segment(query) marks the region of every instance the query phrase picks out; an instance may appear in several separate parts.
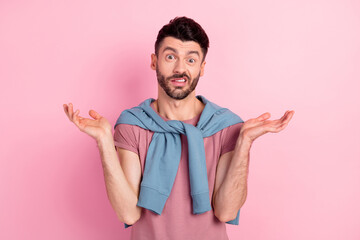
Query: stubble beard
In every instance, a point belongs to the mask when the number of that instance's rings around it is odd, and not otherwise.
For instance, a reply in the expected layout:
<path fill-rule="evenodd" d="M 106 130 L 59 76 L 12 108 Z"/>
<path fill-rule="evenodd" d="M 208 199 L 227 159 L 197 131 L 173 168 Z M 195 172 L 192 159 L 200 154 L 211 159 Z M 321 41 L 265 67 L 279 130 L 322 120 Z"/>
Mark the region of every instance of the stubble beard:
<path fill-rule="evenodd" d="M 199 72 L 198 76 L 193 79 L 190 79 L 185 73 L 177 75 L 174 75 L 165 79 L 165 76 L 159 71 L 158 66 L 156 66 L 156 70 L 157 78 L 159 84 L 168 96 L 176 100 L 181 100 L 187 97 L 190 93 L 194 91 L 198 83 L 200 77 L 200 73 Z M 171 90 L 171 88 L 169 85 L 170 79 L 177 78 L 181 78 L 186 76 L 187 80 L 187 81 L 191 81 L 190 87 L 188 89 L 182 90 L 180 90 L 184 87 L 175 87 L 175 89 Z"/>

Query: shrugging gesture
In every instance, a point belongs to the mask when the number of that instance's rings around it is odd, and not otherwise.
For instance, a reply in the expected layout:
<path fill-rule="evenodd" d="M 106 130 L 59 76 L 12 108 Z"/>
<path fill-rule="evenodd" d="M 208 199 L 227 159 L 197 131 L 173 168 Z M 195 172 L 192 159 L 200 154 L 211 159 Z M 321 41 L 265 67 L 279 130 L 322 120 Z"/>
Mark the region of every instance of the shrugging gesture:
<path fill-rule="evenodd" d="M 75 110 L 77 111 L 73 112 L 73 107 L 72 103 L 67 104 L 63 104 L 63 106 L 64 110 L 70 121 L 74 123 L 80 130 L 81 131 L 86 133 L 92 137 L 97 141 L 98 141 L 103 137 L 109 134 L 111 135 L 112 133 L 112 127 L 111 125 L 106 118 L 102 117 L 100 114 L 93 110 L 89 110 L 89 114 L 93 119 L 88 118 L 84 118 L 79 116 L 80 110 Z"/>

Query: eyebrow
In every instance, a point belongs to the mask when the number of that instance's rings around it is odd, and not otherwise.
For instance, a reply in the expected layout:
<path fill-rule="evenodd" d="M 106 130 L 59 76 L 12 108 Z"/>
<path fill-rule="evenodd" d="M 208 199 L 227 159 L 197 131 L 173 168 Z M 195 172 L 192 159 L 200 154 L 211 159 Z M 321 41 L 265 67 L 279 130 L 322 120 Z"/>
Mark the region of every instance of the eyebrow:
<path fill-rule="evenodd" d="M 169 47 L 165 47 L 163 51 L 164 53 L 166 50 L 170 50 L 176 53 L 177 55 L 178 53 L 178 51 L 177 50 L 173 48 L 168 46 Z M 199 58 L 200 56 L 200 55 L 198 51 L 194 50 L 190 51 L 189 52 L 188 50 L 187 55 L 192 54 L 197 54 Z"/>

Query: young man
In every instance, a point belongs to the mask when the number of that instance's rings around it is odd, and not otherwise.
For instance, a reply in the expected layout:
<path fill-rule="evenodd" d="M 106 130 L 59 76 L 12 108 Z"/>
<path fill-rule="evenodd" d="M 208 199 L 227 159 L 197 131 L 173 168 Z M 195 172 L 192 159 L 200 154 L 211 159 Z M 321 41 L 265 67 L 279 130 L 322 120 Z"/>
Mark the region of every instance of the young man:
<path fill-rule="evenodd" d="M 73 111 L 73 106 L 64 104 L 64 109 L 70 120 L 82 131 L 93 137 L 97 142 L 101 156 L 108 197 L 119 219 L 132 229 L 131 239 L 228 239 L 224 223 L 238 224 L 239 212 L 246 199 L 250 147 L 256 138 L 268 132 L 279 132 L 285 128 L 295 112 L 289 110 L 279 120 L 268 120 L 271 114 L 265 113 L 258 117 L 245 122 L 239 117 L 227 109 L 219 107 L 202 96 L 195 95 L 195 89 L 199 79 L 204 74 L 205 62 L 209 41 L 205 32 L 199 24 L 189 18 L 181 17 L 172 20 L 160 30 L 155 45 L 155 54 L 151 54 L 151 68 L 156 71 L 158 82 L 158 98 L 146 100 L 138 106 L 122 112 L 115 126 L 115 134 L 112 136 L 112 127 L 106 119 L 93 110 L 88 113 L 93 119 L 79 117 L 79 110 Z"/>

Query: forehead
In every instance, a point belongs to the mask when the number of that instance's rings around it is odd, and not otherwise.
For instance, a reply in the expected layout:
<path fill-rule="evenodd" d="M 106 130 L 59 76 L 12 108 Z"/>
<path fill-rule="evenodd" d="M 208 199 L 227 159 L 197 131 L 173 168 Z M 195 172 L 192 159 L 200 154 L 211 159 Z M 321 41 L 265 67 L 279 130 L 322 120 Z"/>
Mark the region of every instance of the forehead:
<path fill-rule="evenodd" d="M 180 54 L 183 53 L 185 54 L 190 51 L 198 51 L 201 56 L 202 54 L 201 48 L 200 46 L 197 42 L 193 41 L 183 41 L 179 39 L 172 37 L 165 37 L 163 40 L 159 49 L 159 54 L 162 54 L 163 50 L 168 47 L 170 47 L 177 50 Z"/>

